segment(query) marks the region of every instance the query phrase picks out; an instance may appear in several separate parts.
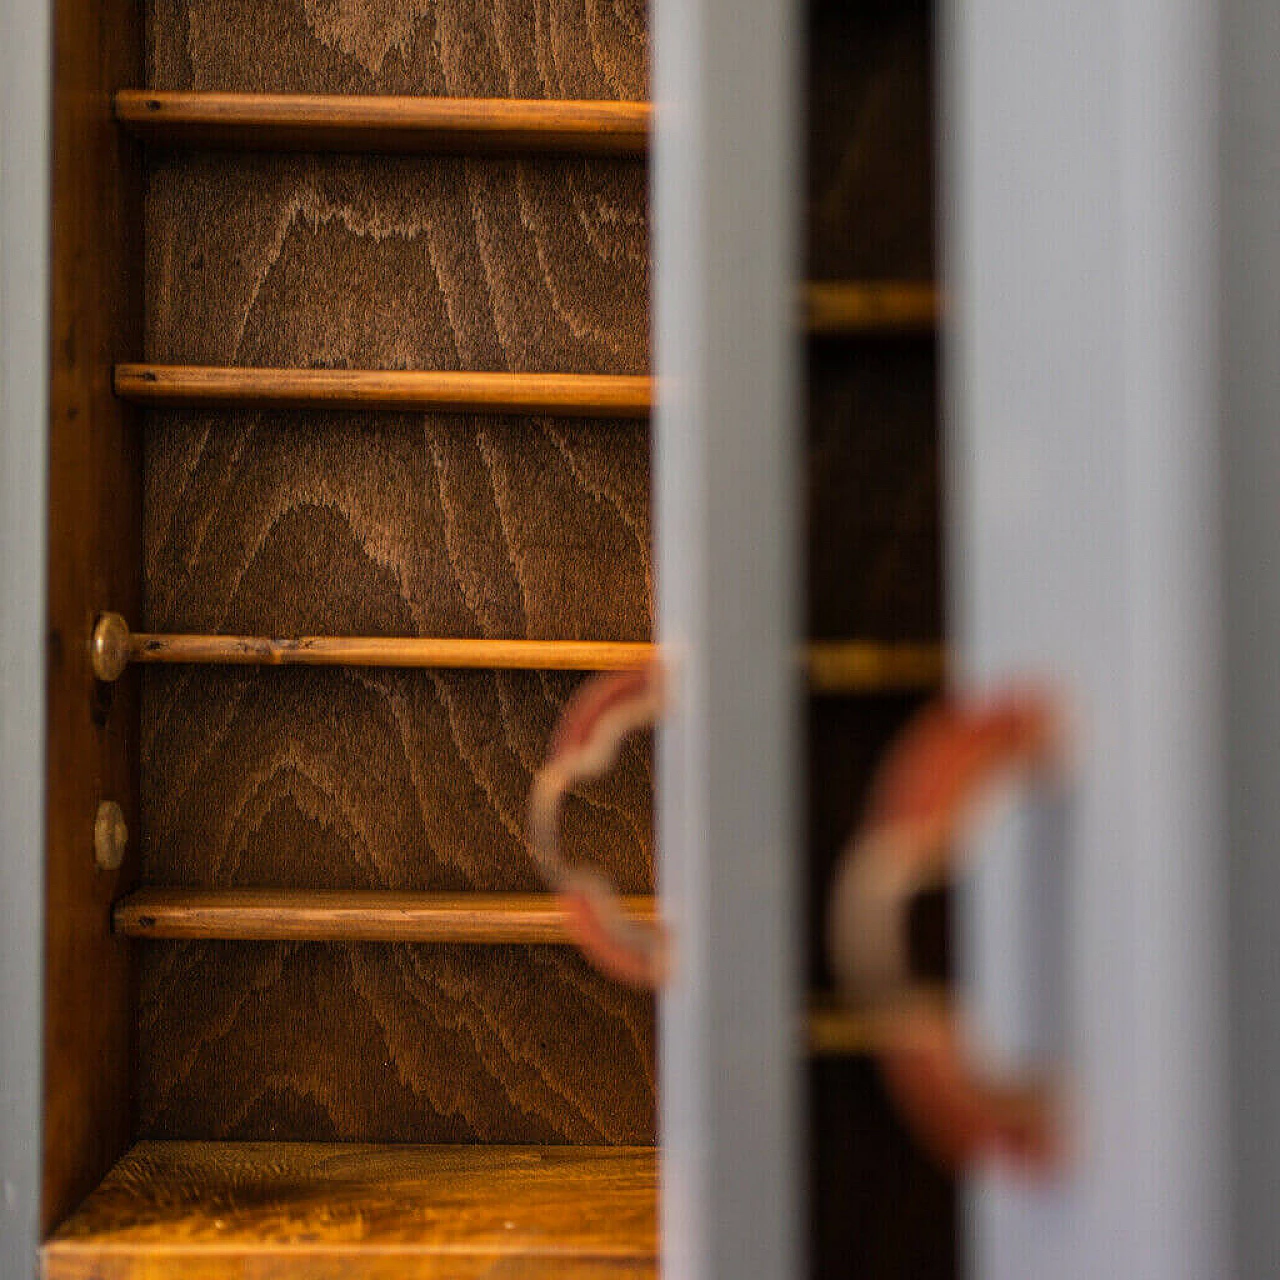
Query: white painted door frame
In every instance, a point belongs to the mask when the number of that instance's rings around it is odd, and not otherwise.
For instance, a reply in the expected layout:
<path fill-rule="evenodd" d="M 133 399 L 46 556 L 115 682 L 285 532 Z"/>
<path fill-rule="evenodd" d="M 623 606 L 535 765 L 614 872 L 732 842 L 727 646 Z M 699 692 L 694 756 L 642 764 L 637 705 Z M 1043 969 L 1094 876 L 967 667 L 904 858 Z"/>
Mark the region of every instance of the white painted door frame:
<path fill-rule="evenodd" d="M 674 981 L 662 1000 L 660 1078 L 664 1267 L 666 1280 L 783 1280 L 800 1275 L 799 1085 L 800 971 L 798 936 L 796 641 L 798 623 L 797 470 L 800 436 L 796 390 L 793 292 L 797 269 L 799 10 L 792 0 L 654 0 L 652 41 L 656 113 L 654 157 L 656 418 L 654 471 L 660 638 L 672 671 L 672 719 L 660 740 L 658 841 L 662 906 L 675 938 Z"/>
<path fill-rule="evenodd" d="M 1075 1168 L 1058 1184 L 1031 1192 L 993 1174 L 971 1181 L 970 1274 L 978 1279 L 1203 1280 L 1229 1275 L 1222 910 L 1225 889 L 1220 714 L 1216 317 L 1217 78 L 1215 6 L 1204 0 L 1145 0 L 1091 6 L 1059 0 L 945 0 L 940 43 L 946 285 L 949 301 L 948 551 L 951 618 L 964 683 L 1046 671 L 1064 684 L 1078 722 L 1079 764 L 1068 858 L 1067 1057 L 1079 1103 Z M 971 916 L 979 1012 L 1001 1035 L 1017 1035 L 1020 1015 L 1011 977 L 1033 965 L 1009 873 L 982 877 Z"/>

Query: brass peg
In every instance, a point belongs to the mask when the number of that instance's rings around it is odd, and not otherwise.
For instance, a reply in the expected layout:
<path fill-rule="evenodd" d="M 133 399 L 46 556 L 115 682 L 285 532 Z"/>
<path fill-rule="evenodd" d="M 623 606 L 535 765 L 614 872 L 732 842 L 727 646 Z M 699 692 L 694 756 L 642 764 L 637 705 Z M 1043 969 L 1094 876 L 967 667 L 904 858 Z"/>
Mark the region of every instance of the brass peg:
<path fill-rule="evenodd" d="M 99 869 L 105 871 L 116 871 L 122 864 L 128 839 L 128 832 L 123 812 L 119 804 L 113 801 L 103 801 L 98 807 L 94 827 L 94 839 L 95 861 Z"/>
<path fill-rule="evenodd" d="M 91 658 L 94 675 L 99 681 L 114 682 L 123 674 L 130 660 L 130 631 L 125 619 L 119 613 L 107 612 L 100 616 L 94 628 L 91 643 Z"/>

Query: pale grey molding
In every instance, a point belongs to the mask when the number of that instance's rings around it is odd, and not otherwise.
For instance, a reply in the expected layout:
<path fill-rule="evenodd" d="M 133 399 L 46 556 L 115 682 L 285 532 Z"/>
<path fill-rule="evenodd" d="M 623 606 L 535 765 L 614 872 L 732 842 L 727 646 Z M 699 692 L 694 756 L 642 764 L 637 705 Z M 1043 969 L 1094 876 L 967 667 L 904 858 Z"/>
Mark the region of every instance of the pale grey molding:
<path fill-rule="evenodd" d="M 1227 1222 L 1223 823 L 1218 528 L 1216 313 L 1217 69 L 1215 8 L 1204 0 L 1138 0 L 1122 5 L 1082 5 L 1061 0 L 951 0 L 943 6 L 941 50 L 945 265 L 953 326 L 947 342 L 950 607 L 962 679 L 975 683 L 1012 673 L 1049 672 L 1068 689 L 1079 726 L 1080 764 L 1069 837 L 1066 1040 L 1080 1108 L 1078 1161 L 1062 1182 L 1032 1192 L 994 1174 L 973 1178 L 969 1200 L 969 1273 L 981 1279 L 1204 1280 L 1231 1274 Z M 982 878 L 970 914 L 979 1011 L 1002 1035 L 1018 1035 L 1020 1014 L 1009 981 L 1031 963 L 1007 872 Z"/>
<path fill-rule="evenodd" d="M 48 377 L 50 132 L 51 77 L 50 6 L 42 0 L 6 0 L 0 12 L 0 848 L 0 1278 L 17 1280 L 34 1274 L 38 1228 L 42 1018 L 44 793 L 44 661 Z"/>
<path fill-rule="evenodd" d="M 660 1124 L 663 1153 L 663 1243 L 666 1280 L 789 1280 L 802 1274 L 799 1180 L 800 978 L 797 928 L 797 703 L 792 660 L 798 627 L 797 462 L 800 445 L 792 307 L 797 271 L 799 19 L 791 0 L 656 0 L 653 11 L 656 136 L 654 149 L 656 414 L 655 494 L 660 636 L 673 670 L 673 720 L 661 736 L 658 781 L 658 844 L 663 908 L 675 937 L 675 977 L 661 1005 Z"/>
<path fill-rule="evenodd" d="M 1233 1214 L 1237 1275 L 1245 1280 L 1280 1275 L 1280 930 L 1280 788 L 1276 778 L 1280 737 L 1280 113 L 1280 6 L 1272 0 L 1223 0 L 1222 101 L 1223 458 L 1228 694 L 1227 740 L 1230 890 Z"/>

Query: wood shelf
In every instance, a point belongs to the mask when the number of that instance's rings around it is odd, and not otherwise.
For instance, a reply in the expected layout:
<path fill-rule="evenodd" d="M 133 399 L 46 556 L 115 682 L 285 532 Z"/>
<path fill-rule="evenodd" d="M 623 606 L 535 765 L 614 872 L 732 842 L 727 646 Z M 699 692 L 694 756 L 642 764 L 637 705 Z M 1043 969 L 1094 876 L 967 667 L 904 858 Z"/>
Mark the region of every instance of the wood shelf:
<path fill-rule="evenodd" d="M 565 911 L 552 894 L 437 893 L 376 890 L 210 889 L 164 887 L 140 889 L 119 902 L 114 909 L 115 931 L 127 937 L 157 939 L 202 939 L 240 941 L 384 942 L 495 945 L 567 944 L 570 940 Z M 621 899 L 624 912 L 633 920 L 651 923 L 656 919 L 655 900 L 640 896 Z"/>
<path fill-rule="evenodd" d="M 274 942 L 408 943 L 462 945 L 569 945 L 565 913 L 551 894 L 435 893 L 375 890 L 209 889 L 181 887 L 139 889 L 117 903 L 113 912 L 116 933 L 133 939 Z M 814 999 L 806 1020 L 806 1048 L 813 1057 L 854 1056 L 873 1052 L 890 1030 L 886 1017 L 850 1011 L 821 996 Z M 651 924 L 657 921 L 657 900 L 645 895 L 621 899 L 624 912 L 634 921 Z"/>
<path fill-rule="evenodd" d="M 803 295 L 803 323 L 808 333 L 814 336 L 831 337 L 889 336 L 931 333 L 936 328 L 940 310 L 938 292 L 932 284 L 920 282 L 814 281 L 805 285 Z"/>
<path fill-rule="evenodd" d="M 638 667 L 651 658 L 655 647 L 651 643 L 309 636 L 294 638 L 206 635 L 171 635 L 141 633 L 131 635 L 129 661 L 145 664 L 288 665 L 463 669 L 570 671 L 588 672 L 624 670 Z"/>
<path fill-rule="evenodd" d="M 132 633 L 122 616 L 103 614 L 94 630 L 92 652 L 95 675 L 106 681 L 117 680 L 129 664 L 191 664 L 277 666 L 287 665 L 499 670 L 613 671 L 637 668 L 653 658 L 658 646 L 649 642 L 514 640 L 459 638 L 302 636 L 290 638 L 209 634 Z M 822 642 L 809 645 L 803 657 L 812 694 L 830 696 L 929 690 L 939 686 L 945 675 L 945 653 L 941 646 L 929 644 L 882 644 L 858 642 Z"/>
<path fill-rule="evenodd" d="M 406 411 L 641 418 L 650 414 L 653 382 L 648 376 L 534 373 L 417 371 L 190 366 L 132 363 L 115 366 L 115 394 L 128 401 L 155 407 L 202 407 Z"/>
<path fill-rule="evenodd" d="M 486 153 L 557 152 L 639 156 L 647 151 L 652 114 L 650 103 L 630 101 L 471 99 L 442 97 L 282 94 L 122 90 L 115 97 L 115 117 L 129 131 L 150 144 L 180 147 L 283 151 L 401 153 Z"/>
<path fill-rule="evenodd" d="M 813 1004 L 807 1015 L 807 1049 L 810 1056 L 816 1058 L 858 1057 L 873 1053 L 883 1045 L 888 1024 L 884 1018 L 873 1014 L 850 1011 L 820 999 Z"/>
<path fill-rule="evenodd" d="M 932 643 L 879 643 L 848 641 L 813 642 L 808 648 L 807 667 L 809 691 L 816 696 L 840 696 L 904 692 L 931 691 L 941 686 L 946 677 L 946 656 L 944 646 Z"/>
<path fill-rule="evenodd" d="M 139 1143 L 126 1153 L 98 1188 L 42 1248 L 43 1280 L 154 1280 L 169 1276 L 193 1280 L 431 1280 L 501 1275 L 572 1280 L 656 1277 L 658 1269 L 658 1160 L 653 1148 L 557 1146 L 448 1146 L 172 1141 Z"/>

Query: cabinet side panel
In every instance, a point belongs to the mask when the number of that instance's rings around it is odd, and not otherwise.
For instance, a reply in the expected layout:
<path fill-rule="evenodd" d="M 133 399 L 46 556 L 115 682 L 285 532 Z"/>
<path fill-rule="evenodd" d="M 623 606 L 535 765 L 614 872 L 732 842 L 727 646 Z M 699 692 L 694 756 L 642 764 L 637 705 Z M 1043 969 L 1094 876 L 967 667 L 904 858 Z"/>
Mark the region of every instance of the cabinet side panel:
<path fill-rule="evenodd" d="M 127 677 L 110 688 L 95 684 L 88 657 L 94 617 L 108 608 L 136 618 L 140 599 L 140 453 L 133 414 L 112 395 L 112 364 L 138 353 L 141 339 L 140 162 L 112 119 L 111 93 L 141 79 L 141 30 L 137 6 L 126 0 L 60 0 L 54 7 L 54 63 L 47 654 L 47 855 L 43 1229 L 47 1232 L 94 1187 L 129 1138 L 130 974 L 126 944 L 110 934 L 110 902 L 132 876 L 132 857 L 116 873 L 96 870 L 93 846 L 94 815 L 101 800 L 118 801 L 137 845 L 137 677 Z"/>

